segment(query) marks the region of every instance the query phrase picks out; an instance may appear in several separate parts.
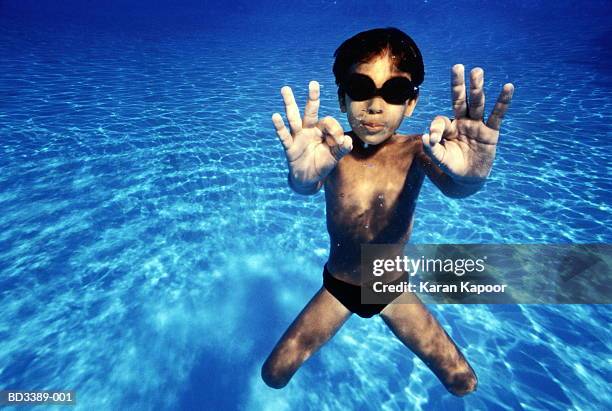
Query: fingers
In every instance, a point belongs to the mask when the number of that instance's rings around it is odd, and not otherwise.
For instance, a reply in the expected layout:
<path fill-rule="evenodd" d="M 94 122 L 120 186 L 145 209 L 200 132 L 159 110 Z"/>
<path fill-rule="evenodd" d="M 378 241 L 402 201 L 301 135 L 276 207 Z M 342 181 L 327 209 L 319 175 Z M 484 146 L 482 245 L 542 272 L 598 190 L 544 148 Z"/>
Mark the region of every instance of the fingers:
<path fill-rule="evenodd" d="M 285 150 L 289 149 L 293 142 L 293 138 L 290 133 L 288 129 L 286 128 L 281 115 L 278 113 L 273 113 L 272 120 L 278 136 Z"/>
<path fill-rule="evenodd" d="M 471 70 L 470 77 L 470 90 L 469 113 L 469 118 L 477 120 L 482 120 L 484 113 L 485 98 L 483 84 L 484 86 L 484 71 L 478 67 Z"/>
<path fill-rule="evenodd" d="M 444 138 L 455 133 L 456 131 L 456 126 L 448 117 L 444 116 L 436 116 L 430 125 L 429 135 L 429 140 L 431 145 L 435 145 L 439 143 Z"/>
<path fill-rule="evenodd" d="M 349 136 L 345 135 L 341 126 L 334 118 L 328 116 L 321 120 L 318 125 L 324 135 L 326 143 L 330 147 L 330 151 L 334 157 L 338 160 L 352 150 L 352 140 Z"/>
<path fill-rule="evenodd" d="M 466 92 L 464 74 L 464 66 L 461 64 L 456 64 L 451 69 L 452 102 L 454 114 L 455 118 L 460 118 L 467 117 L 467 107 Z"/>
<path fill-rule="evenodd" d="M 430 134 L 423 134 L 422 138 L 423 146 L 424 150 L 435 163 L 439 166 L 443 163 L 446 153 L 446 149 L 444 145 L 435 143 L 432 143 Z"/>
<path fill-rule="evenodd" d="M 285 86 L 281 88 L 281 94 L 283 98 L 285 106 L 286 116 L 290 125 L 292 134 L 298 133 L 302 128 L 302 123 L 299 110 L 292 91 L 289 86 Z"/>
<path fill-rule="evenodd" d="M 482 120 L 484 115 L 485 100 L 484 87 L 484 72 L 481 68 L 477 67 L 471 70 L 470 75 L 470 87 L 469 104 L 467 104 L 466 97 L 464 74 L 464 65 L 457 64 L 452 67 L 451 71 L 453 110 L 456 118 L 468 117 L 477 120 Z M 499 130 L 505 114 L 511 102 L 514 90 L 514 86 L 510 83 L 506 83 L 502 89 L 492 113 L 486 123 L 487 126 L 495 130 Z M 438 136 L 432 129 L 430 140 L 432 144 L 439 143 Z M 440 128 L 439 124 L 435 127 Z"/>
<path fill-rule="evenodd" d="M 341 145 L 345 137 L 343 130 L 340 124 L 333 117 L 327 116 L 319 122 L 318 126 L 321 130 L 325 136 L 331 138 L 332 144 L 336 145 Z"/>
<path fill-rule="evenodd" d="M 304 113 L 304 118 L 302 124 L 302 128 L 307 128 L 316 126 L 318 119 L 318 111 L 320 104 L 320 90 L 319 83 L 315 81 L 311 81 L 309 84 L 309 96 L 306 105 Z"/>
<path fill-rule="evenodd" d="M 506 112 L 510 105 L 514 91 L 514 86 L 510 83 L 506 83 L 503 87 L 491 115 L 489 117 L 487 122 L 487 126 L 495 130 L 499 130 L 504 117 Z"/>
<path fill-rule="evenodd" d="M 346 155 L 347 154 L 351 151 L 353 147 L 352 143 L 352 139 L 349 135 L 344 135 L 344 137 L 343 141 L 341 145 L 336 146 L 338 151 L 337 154 L 336 158 L 339 159 Z"/>

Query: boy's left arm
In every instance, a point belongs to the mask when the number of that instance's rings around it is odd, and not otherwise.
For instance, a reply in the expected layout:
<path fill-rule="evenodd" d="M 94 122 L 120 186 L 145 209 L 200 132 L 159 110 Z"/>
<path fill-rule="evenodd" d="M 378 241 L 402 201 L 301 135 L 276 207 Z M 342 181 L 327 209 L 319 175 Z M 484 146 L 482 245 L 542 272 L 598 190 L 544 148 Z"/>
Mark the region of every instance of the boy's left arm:
<path fill-rule="evenodd" d="M 458 64 L 452 67 L 451 77 L 454 119 L 438 115 L 431 123 L 429 133 L 422 135 L 423 150 L 420 158 L 424 171 L 445 195 L 456 198 L 465 197 L 480 190 L 490 173 L 495 155 L 501 123 L 510 104 L 515 87 L 510 82 L 504 85 L 493 110 L 485 124 L 483 117 L 485 101 L 483 86 L 484 80 L 484 71 L 478 68 L 471 70 L 469 104 L 467 100 L 463 65 Z"/>

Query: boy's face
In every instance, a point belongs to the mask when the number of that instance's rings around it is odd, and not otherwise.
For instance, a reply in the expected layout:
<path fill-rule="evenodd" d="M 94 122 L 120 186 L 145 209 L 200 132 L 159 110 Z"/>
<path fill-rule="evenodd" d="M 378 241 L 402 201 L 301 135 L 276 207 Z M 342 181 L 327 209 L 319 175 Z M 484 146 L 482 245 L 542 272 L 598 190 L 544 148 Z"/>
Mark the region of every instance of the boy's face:
<path fill-rule="evenodd" d="M 353 131 L 366 144 L 379 144 L 391 137 L 399 127 L 404 117 L 411 115 L 416 105 L 418 97 L 400 105 L 387 103 L 382 97 L 376 96 L 371 99 L 363 101 L 354 101 L 345 93 L 345 101 L 340 100 L 340 107 L 342 111 L 347 113 L 349 123 Z M 396 69 L 392 62 L 392 57 L 386 53 L 366 63 L 361 63 L 353 66 L 348 74 L 355 73 L 364 74 L 373 80 L 377 88 L 381 88 L 386 81 L 394 77 L 405 77 L 411 80 L 410 74 Z"/>

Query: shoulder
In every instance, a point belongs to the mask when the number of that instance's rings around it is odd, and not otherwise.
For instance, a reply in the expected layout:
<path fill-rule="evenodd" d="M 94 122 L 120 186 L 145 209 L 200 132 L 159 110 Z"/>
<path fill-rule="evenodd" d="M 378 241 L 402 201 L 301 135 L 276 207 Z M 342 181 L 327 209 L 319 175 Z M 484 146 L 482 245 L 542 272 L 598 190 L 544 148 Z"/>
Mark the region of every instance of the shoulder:
<path fill-rule="evenodd" d="M 423 151 L 422 138 L 422 134 L 412 134 L 408 135 L 400 134 L 395 134 L 391 139 L 393 145 L 397 147 L 401 147 L 406 150 L 411 152 L 418 157 Z"/>
<path fill-rule="evenodd" d="M 413 162 L 421 171 L 425 171 L 432 167 L 432 163 L 429 157 L 424 151 L 422 139 L 422 134 L 415 134 L 405 135 L 395 134 L 394 139 L 399 147 L 404 147 L 400 150 L 405 155 L 411 156 Z"/>
<path fill-rule="evenodd" d="M 391 138 L 392 141 L 397 144 L 415 144 L 421 142 L 422 140 L 421 141 L 422 134 L 394 134 Z"/>

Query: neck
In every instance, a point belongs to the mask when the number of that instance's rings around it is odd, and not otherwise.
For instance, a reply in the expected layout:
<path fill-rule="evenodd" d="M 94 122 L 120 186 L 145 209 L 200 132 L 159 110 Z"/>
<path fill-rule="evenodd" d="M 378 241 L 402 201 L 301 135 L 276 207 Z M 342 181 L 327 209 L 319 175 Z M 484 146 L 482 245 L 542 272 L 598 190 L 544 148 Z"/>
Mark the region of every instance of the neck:
<path fill-rule="evenodd" d="M 390 141 L 392 137 L 376 145 L 365 143 L 351 130 L 351 131 L 347 133 L 353 140 L 353 148 L 352 153 L 353 153 L 362 157 L 369 157 L 377 152 Z"/>

